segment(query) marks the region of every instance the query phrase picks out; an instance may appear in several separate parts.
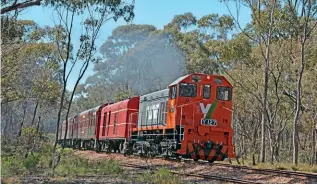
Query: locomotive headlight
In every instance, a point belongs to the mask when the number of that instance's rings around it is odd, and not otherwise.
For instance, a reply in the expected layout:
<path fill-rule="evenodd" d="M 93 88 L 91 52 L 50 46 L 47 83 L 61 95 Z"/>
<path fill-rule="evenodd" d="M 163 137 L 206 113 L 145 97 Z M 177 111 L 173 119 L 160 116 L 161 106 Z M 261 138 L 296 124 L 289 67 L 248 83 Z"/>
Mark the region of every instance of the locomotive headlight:
<path fill-rule="evenodd" d="M 174 112 L 174 108 L 172 107 L 170 107 L 170 112 Z"/>

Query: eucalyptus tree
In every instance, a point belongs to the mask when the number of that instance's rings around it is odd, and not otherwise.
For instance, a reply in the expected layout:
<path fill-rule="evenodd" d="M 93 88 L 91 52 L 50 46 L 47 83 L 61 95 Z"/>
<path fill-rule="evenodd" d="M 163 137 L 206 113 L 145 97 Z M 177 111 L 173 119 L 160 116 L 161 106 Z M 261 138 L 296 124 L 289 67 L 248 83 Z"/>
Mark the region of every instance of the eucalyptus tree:
<path fill-rule="evenodd" d="M 59 162 L 60 156 L 56 151 L 55 153 L 58 139 L 58 134 L 61 117 L 61 113 L 64 106 L 64 101 L 67 100 L 66 117 L 65 115 L 66 125 L 65 135 L 63 137 L 65 142 L 68 125 L 68 117 L 76 89 L 80 81 L 84 75 L 90 63 L 98 62 L 101 59 L 95 54 L 98 50 L 98 46 L 96 43 L 101 29 L 108 21 L 113 20 L 117 21 L 120 17 L 129 22 L 134 16 L 133 11 L 134 7 L 133 3 L 129 4 L 119 0 L 98 1 L 92 0 L 90 1 L 58 1 L 54 4 L 57 17 L 55 24 L 56 30 L 52 33 L 52 37 L 56 42 L 57 48 L 59 52 L 59 62 L 61 70 L 61 74 L 62 92 L 61 92 L 59 109 L 56 122 L 57 122 L 56 136 L 53 151 L 53 157 L 50 163 L 53 168 L 53 171 Z M 71 93 L 69 97 L 65 97 L 67 83 L 69 83 L 69 78 L 73 71 L 75 65 L 79 65 L 79 72 Z M 73 34 L 74 30 L 74 21 L 78 15 L 87 16 L 82 22 L 82 29 L 83 31 L 79 38 L 74 38 Z M 80 41 L 77 49 L 74 49 L 74 40 Z"/>
<path fill-rule="evenodd" d="M 237 16 L 241 13 L 239 8 L 236 9 L 236 14 L 233 13 L 228 4 L 231 0 L 223 0 L 225 3 L 230 14 L 236 25 L 240 30 L 243 33 L 251 40 L 255 43 L 259 45 L 261 50 L 261 54 L 264 60 L 264 70 L 263 77 L 264 85 L 262 98 L 261 102 L 262 106 L 261 125 L 261 162 L 265 162 L 266 156 L 266 136 L 267 112 L 268 90 L 269 79 L 270 73 L 269 74 L 270 64 L 270 55 L 272 38 L 273 34 L 277 28 L 276 26 L 278 21 L 280 20 L 276 14 L 276 10 L 280 4 L 277 0 L 251 1 L 253 0 L 233 0 L 230 2 L 235 2 L 237 7 L 241 7 L 241 3 L 242 4 L 251 10 L 252 22 L 253 23 L 249 25 L 248 29 L 242 28 Z"/>
<path fill-rule="evenodd" d="M 300 45 L 300 57 L 299 61 L 300 65 L 297 76 L 296 95 L 296 109 L 294 118 L 293 131 L 293 163 L 297 165 L 298 163 L 299 138 L 299 131 L 300 115 L 302 104 L 302 82 L 303 76 L 305 69 L 306 64 L 307 66 L 307 56 L 306 52 L 307 46 L 307 42 L 311 37 L 312 32 L 315 31 L 317 24 L 316 25 L 317 15 L 317 0 L 302 0 L 300 1 L 287 1 L 286 4 L 288 11 L 287 11 L 290 18 L 289 20 L 293 30 L 295 31 L 295 39 L 299 41 Z"/>

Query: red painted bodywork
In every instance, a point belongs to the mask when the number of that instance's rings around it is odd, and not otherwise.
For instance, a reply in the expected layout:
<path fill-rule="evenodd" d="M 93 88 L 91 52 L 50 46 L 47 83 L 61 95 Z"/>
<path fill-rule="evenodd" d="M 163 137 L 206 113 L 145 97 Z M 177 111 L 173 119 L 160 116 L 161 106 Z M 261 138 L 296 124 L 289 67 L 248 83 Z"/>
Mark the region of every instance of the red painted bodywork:
<path fill-rule="evenodd" d="M 66 139 L 72 139 L 73 135 L 73 118 L 69 118 L 68 121 L 68 127 L 66 137 Z M 66 130 L 66 121 L 65 119 L 62 123 L 61 127 L 60 125 L 59 134 L 60 132 L 59 137 L 60 140 L 64 139 Z"/>
<path fill-rule="evenodd" d="M 125 100 L 103 107 L 100 113 L 100 121 L 97 127 L 98 129 L 99 127 L 98 132 L 99 140 L 102 140 L 110 138 L 120 138 L 124 139 L 128 137 L 132 128 L 136 128 L 137 118 L 136 116 L 130 116 L 137 112 L 138 112 L 139 104 L 139 97 L 133 97 L 133 98 Z"/>

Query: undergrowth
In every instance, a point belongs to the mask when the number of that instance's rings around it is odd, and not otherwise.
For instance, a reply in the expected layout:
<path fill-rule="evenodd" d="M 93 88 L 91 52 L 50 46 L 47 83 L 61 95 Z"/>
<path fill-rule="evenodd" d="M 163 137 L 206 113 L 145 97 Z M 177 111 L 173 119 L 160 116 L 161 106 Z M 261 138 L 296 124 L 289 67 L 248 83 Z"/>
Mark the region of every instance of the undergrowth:
<path fill-rule="evenodd" d="M 2 147 L 1 160 L 1 177 L 4 183 L 19 183 L 19 179 L 27 175 L 49 175 L 69 177 L 73 177 L 81 175 L 110 175 L 122 173 L 122 169 L 117 162 L 113 160 L 91 161 L 88 160 L 75 155 L 73 150 L 68 148 L 62 150 L 59 146 L 56 152 L 60 153 L 61 158 L 53 174 L 49 165 L 52 155 L 52 143 L 44 137 L 36 132 L 33 127 L 23 129 L 21 137 L 15 140 L 1 140 Z"/>
<path fill-rule="evenodd" d="M 256 163 L 258 164 L 254 165 L 252 163 L 252 158 L 249 156 L 245 156 L 244 160 L 240 159 L 239 158 L 240 164 L 238 163 L 236 159 L 231 159 L 232 164 L 235 165 L 249 166 L 251 167 L 263 169 L 273 169 L 282 170 L 299 171 L 311 173 L 317 173 L 317 164 L 311 165 L 307 163 L 301 162 L 296 166 L 291 163 L 293 162 L 286 159 L 280 162 L 274 162 L 274 164 L 271 164 L 269 160 L 265 163 L 259 163 L 257 160 Z M 220 161 L 215 162 L 218 163 L 227 163 L 229 162 Z"/>
<path fill-rule="evenodd" d="M 139 183 L 156 184 L 181 184 L 182 182 L 179 177 L 176 176 L 172 174 L 170 170 L 166 168 L 161 168 L 159 169 L 153 173 L 150 172 L 150 171 L 140 175 L 138 175 L 137 180 L 141 182 Z"/>
<path fill-rule="evenodd" d="M 116 161 L 112 160 L 92 161 L 77 156 L 72 152 L 68 152 L 70 153 L 63 153 L 60 163 L 55 170 L 56 175 L 66 176 L 70 176 L 91 175 L 99 175 L 114 174 L 118 174 L 122 173 L 122 169 Z"/>

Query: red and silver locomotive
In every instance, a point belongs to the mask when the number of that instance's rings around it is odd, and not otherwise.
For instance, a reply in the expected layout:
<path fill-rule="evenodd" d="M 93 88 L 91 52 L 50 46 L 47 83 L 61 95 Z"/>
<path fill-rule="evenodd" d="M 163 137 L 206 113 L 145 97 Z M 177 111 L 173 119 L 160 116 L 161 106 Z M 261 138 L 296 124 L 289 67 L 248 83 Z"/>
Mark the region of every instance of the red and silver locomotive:
<path fill-rule="evenodd" d="M 73 117 L 68 120 L 69 125 L 65 143 L 69 147 L 95 149 L 99 151 L 118 152 L 128 154 L 136 154 L 148 156 L 161 156 L 165 157 L 172 156 L 187 158 L 206 160 L 210 162 L 235 157 L 232 140 L 233 132 L 231 125 L 232 119 L 232 86 L 225 77 L 221 76 L 202 74 L 189 74 L 178 79 L 169 85 L 167 89 L 140 96 L 135 97 L 111 104 L 104 104 L 93 109 L 88 110 Z M 61 124 L 59 142 L 64 144 L 63 140 L 65 133 L 65 121 Z"/>

